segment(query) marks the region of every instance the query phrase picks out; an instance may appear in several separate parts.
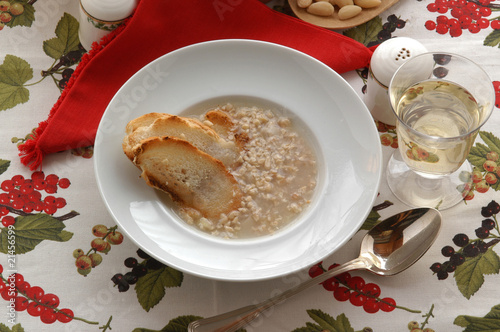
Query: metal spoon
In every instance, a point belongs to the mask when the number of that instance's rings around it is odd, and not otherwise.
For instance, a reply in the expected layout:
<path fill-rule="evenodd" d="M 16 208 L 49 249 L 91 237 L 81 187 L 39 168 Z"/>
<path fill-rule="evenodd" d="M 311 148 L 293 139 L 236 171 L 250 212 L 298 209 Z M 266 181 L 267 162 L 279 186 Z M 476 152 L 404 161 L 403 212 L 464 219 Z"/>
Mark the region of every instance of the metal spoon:
<path fill-rule="evenodd" d="M 364 237 L 361 244 L 360 254 L 358 258 L 339 266 L 286 291 L 259 304 L 251 305 L 215 316 L 191 322 L 188 327 L 188 332 L 199 332 L 203 331 L 218 332 L 233 332 L 244 326 L 259 316 L 262 312 L 308 288 L 325 281 L 330 278 L 348 271 L 364 269 L 379 275 L 387 276 L 399 273 L 410 267 L 428 250 L 436 238 L 441 226 L 441 215 L 437 210 L 430 208 L 418 208 L 399 213 L 382 221 L 372 228 Z"/>

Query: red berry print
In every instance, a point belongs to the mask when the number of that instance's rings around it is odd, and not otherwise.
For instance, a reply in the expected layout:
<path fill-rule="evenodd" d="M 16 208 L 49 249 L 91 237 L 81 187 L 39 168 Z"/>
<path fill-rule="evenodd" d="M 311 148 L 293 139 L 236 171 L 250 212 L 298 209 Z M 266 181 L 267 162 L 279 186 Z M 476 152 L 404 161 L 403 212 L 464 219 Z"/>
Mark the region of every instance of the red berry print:
<path fill-rule="evenodd" d="M 73 319 L 74 315 L 73 311 L 71 309 L 63 308 L 57 312 L 56 317 L 59 322 L 66 323 L 70 322 Z"/>
<path fill-rule="evenodd" d="M 485 29 L 489 27 L 490 23 L 490 21 L 488 19 L 484 18 L 479 18 L 481 19 L 477 20 L 477 23 L 480 29 Z"/>
<path fill-rule="evenodd" d="M 430 31 L 435 30 L 436 28 L 436 23 L 434 21 L 430 20 L 427 20 L 425 24 L 425 28 Z"/>
<path fill-rule="evenodd" d="M 364 308 L 365 312 L 373 314 L 374 313 L 378 312 L 380 308 L 379 303 L 376 299 L 370 298 L 363 304 L 363 310 Z"/>
<path fill-rule="evenodd" d="M 25 281 L 23 275 L 18 273 L 13 273 L 6 278 L 2 275 L 3 271 L 3 267 L 0 263 L 0 296 L 5 300 L 14 304 L 13 308 L 18 312 L 25 311 L 32 317 L 39 317 L 40 321 L 45 324 L 52 324 L 58 322 L 63 323 L 67 323 L 73 320 L 74 314 L 72 310 L 67 308 L 59 309 L 60 300 L 58 296 L 52 293 L 45 292 L 43 288 L 38 286 L 31 286 L 29 282 Z M 99 324 L 96 322 L 91 322 L 81 318 L 78 319 L 89 324 Z"/>
<path fill-rule="evenodd" d="M 59 304 L 59 298 L 54 294 L 50 294 L 50 293 L 42 296 L 42 297 L 40 300 L 40 302 L 46 306 L 53 307 L 57 307 Z"/>
<path fill-rule="evenodd" d="M 32 173 L 31 178 L 33 181 L 38 180 L 43 180 L 45 177 L 45 175 L 43 171 L 36 171 Z"/>
<path fill-rule="evenodd" d="M 32 316 L 37 317 L 41 316 L 41 315 L 45 309 L 46 308 L 41 305 L 39 305 L 35 302 L 30 302 L 27 308 L 27 310 L 28 314 Z"/>
<path fill-rule="evenodd" d="M 493 84 L 495 92 L 495 107 L 500 108 L 500 81 L 493 81 Z M 494 22 L 498 22 L 498 26 L 499 25 L 498 29 L 500 29 L 500 21 L 496 20 L 491 23 L 492 27 Z M 495 161 L 499 160 L 497 159 L 493 160 Z M 500 168 L 499 169 L 500 171 Z"/>
<path fill-rule="evenodd" d="M 351 277 L 347 283 L 350 288 L 356 291 L 362 291 L 365 285 L 365 283 L 364 279 L 358 276 L 353 276 L 355 277 Z"/>
<path fill-rule="evenodd" d="M 324 282 L 322 284 L 325 290 L 330 291 L 334 291 L 339 285 L 339 283 L 335 277 L 333 277 L 328 279 Z"/>
<path fill-rule="evenodd" d="M 47 308 L 46 308 L 40 317 L 41 321 L 46 324 L 50 324 L 54 323 L 57 319 L 57 315 L 55 311 L 53 309 Z"/>
<path fill-rule="evenodd" d="M 15 188 L 14 182 L 11 180 L 4 180 L 1 184 L 0 186 L 3 191 L 8 192 L 11 190 Z"/>
<path fill-rule="evenodd" d="M 26 310 L 29 304 L 29 300 L 26 298 L 22 296 L 17 296 L 15 299 L 15 310 L 18 311 L 22 311 Z"/>
<path fill-rule="evenodd" d="M 59 180 L 59 177 L 57 175 L 53 174 L 49 174 L 45 179 L 46 183 L 50 185 L 57 185 Z"/>
<path fill-rule="evenodd" d="M 322 263 L 321 262 L 313 266 L 309 269 L 308 273 L 311 278 L 313 278 L 323 273 L 324 273 L 324 271 L 322 267 Z"/>
<path fill-rule="evenodd" d="M 338 301 L 342 301 L 341 302 L 349 300 L 350 296 L 350 292 L 348 288 L 344 287 L 337 287 L 333 293 L 334 298 Z"/>
<path fill-rule="evenodd" d="M 381 292 L 381 290 L 379 286 L 373 283 L 369 283 L 364 286 L 363 291 L 364 293 L 373 298 L 380 296 Z"/>
<path fill-rule="evenodd" d="M 443 35 L 448 33 L 449 29 L 448 25 L 446 24 L 437 24 L 436 28 L 436 32 L 439 34 Z"/>
<path fill-rule="evenodd" d="M 434 21 L 430 19 L 424 23 L 425 27 L 428 31 L 434 31 L 439 34 L 444 35 L 449 34 L 449 36 L 455 38 L 459 37 L 466 31 L 473 34 L 477 34 L 481 31 L 490 27 L 493 29 L 500 29 L 500 24 L 497 18 L 491 21 L 487 18 L 493 14 L 489 0 L 476 1 L 468 0 L 436 0 L 426 6 L 428 12 L 439 14 Z M 451 21 L 453 19 L 456 21 Z"/>
<path fill-rule="evenodd" d="M 24 283 L 24 278 L 22 274 L 18 273 L 14 273 L 9 276 L 9 280 L 13 280 L 16 287 L 18 287 L 22 284 Z"/>
<path fill-rule="evenodd" d="M 66 206 L 66 200 L 64 198 L 60 197 L 59 197 L 55 199 L 55 204 L 58 209 L 62 208 Z"/>
<path fill-rule="evenodd" d="M 450 28 L 449 32 L 451 37 L 460 37 L 458 36 L 462 35 L 462 30 L 459 28 L 453 28 L 455 29 Z"/>
<path fill-rule="evenodd" d="M 4 227 L 8 227 L 15 224 L 15 218 L 13 216 L 7 215 L 9 216 L 4 216 L 2 219 L 2 224 Z"/>
<path fill-rule="evenodd" d="M 437 5 L 435 3 L 431 3 L 427 5 L 427 10 L 430 12 L 437 12 Z"/>
<path fill-rule="evenodd" d="M 27 282 L 25 281 L 22 283 L 18 286 L 17 285 L 18 290 L 21 294 L 26 295 L 27 290 L 31 288 L 31 285 Z"/>
<path fill-rule="evenodd" d="M 45 292 L 44 291 L 41 287 L 37 286 L 34 286 L 32 287 L 26 291 L 26 296 L 34 300 L 40 301 L 42 297 L 43 297 Z"/>
<path fill-rule="evenodd" d="M 60 188 L 65 189 L 69 187 L 71 183 L 70 182 L 67 178 L 63 178 L 59 180 L 58 184 Z"/>
<path fill-rule="evenodd" d="M 340 302 L 348 302 L 353 305 L 361 308 L 368 313 L 375 313 L 379 311 L 388 312 L 393 311 L 396 307 L 396 301 L 392 298 L 388 297 L 380 299 L 381 289 L 376 283 L 367 283 L 361 276 L 353 276 L 348 271 L 337 276 L 332 277 L 323 282 L 322 285 L 325 290 L 332 292 L 334 299 Z M 309 269 L 309 274 L 312 278 L 325 272 L 320 262 Z M 119 285 L 122 279 L 127 277 L 122 275 L 116 275 L 113 277 L 115 284 Z M 333 264 L 327 269 L 330 270 L 340 265 L 339 264 Z M 131 266 L 132 260 L 129 264 L 127 259 L 125 263 Z M 403 306 L 397 308 L 406 309 Z M 133 261 L 137 264 L 136 260 Z"/>
<path fill-rule="evenodd" d="M 3 291 L 2 290 L 1 296 L 4 300 L 8 301 L 12 301 L 13 298 L 14 300 L 17 295 L 17 292 L 15 291 L 13 291 L 8 288 Z"/>
<path fill-rule="evenodd" d="M 390 298 L 383 298 L 380 302 L 380 306 L 379 304 L 380 310 L 381 310 L 385 312 L 389 312 L 393 311 L 396 307 L 396 303 L 394 299 Z"/>
<path fill-rule="evenodd" d="M 66 206 L 66 200 L 62 197 L 55 196 L 59 188 L 64 189 L 70 187 L 70 181 L 66 178 L 60 178 L 54 174 L 45 175 L 43 171 L 35 171 L 28 177 L 21 175 L 14 175 L 12 178 L 4 180 L 0 183 L 0 218 L 3 227 L 15 226 L 16 219 L 13 215 L 25 216 L 31 214 L 42 212 L 51 215 L 56 214 L 58 210 Z"/>
<path fill-rule="evenodd" d="M 358 292 L 352 292 L 349 299 L 351 304 L 352 304 L 355 306 L 363 306 L 367 299 L 366 295 L 363 294 Z"/>

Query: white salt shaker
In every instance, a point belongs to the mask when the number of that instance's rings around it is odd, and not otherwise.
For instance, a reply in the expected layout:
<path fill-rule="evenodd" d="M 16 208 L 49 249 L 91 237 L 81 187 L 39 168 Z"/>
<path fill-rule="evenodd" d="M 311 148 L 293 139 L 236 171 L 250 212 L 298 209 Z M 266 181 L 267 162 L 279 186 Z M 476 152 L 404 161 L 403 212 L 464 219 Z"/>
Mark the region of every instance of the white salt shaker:
<path fill-rule="evenodd" d="M 415 56 L 427 52 L 427 49 L 419 42 L 411 38 L 405 37 L 396 37 L 385 41 L 377 47 L 372 56 L 367 81 L 367 86 L 364 100 L 366 105 L 375 119 L 387 124 L 392 125 L 396 125 L 396 118 L 391 108 L 388 95 L 388 87 L 392 77 L 398 68 L 405 62 Z"/>
<path fill-rule="evenodd" d="M 86 50 L 90 50 L 93 42 L 98 41 L 107 34 L 115 29 L 127 18 L 131 15 L 138 4 L 139 0 L 80 0 L 79 38 L 82 45 Z"/>

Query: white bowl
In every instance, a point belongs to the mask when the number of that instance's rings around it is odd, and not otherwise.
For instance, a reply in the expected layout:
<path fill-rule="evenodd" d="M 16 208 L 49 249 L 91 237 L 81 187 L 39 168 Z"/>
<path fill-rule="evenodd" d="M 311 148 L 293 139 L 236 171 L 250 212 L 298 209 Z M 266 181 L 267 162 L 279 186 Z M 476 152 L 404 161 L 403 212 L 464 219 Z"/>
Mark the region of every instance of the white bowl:
<path fill-rule="evenodd" d="M 256 281 L 282 276 L 310 266 L 336 251 L 349 240 L 360 227 L 369 213 L 376 197 L 381 176 L 382 152 L 377 130 L 368 110 L 357 94 L 344 79 L 324 64 L 305 54 L 277 44 L 250 40 L 219 40 L 192 45 L 169 53 L 148 64 L 129 79 L 116 94 L 105 111 L 97 132 L 94 155 L 96 179 L 104 202 L 121 230 L 140 247 L 160 261 L 181 271 L 205 278 L 230 281 Z M 125 126 L 131 120 L 145 113 L 156 112 L 180 114 L 196 105 L 229 101 L 244 96 L 251 101 L 259 99 L 278 105 L 301 120 L 313 137 L 319 160 L 318 184 L 310 207 L 292 224 L 275 234 L 252 239 L 230 240 L 220 239 L 195 230 L 186 224 L 173 213 L 164 194 L 147 186 L 139 176 L 139 171 L 125 156 L 121 147 Z"/>

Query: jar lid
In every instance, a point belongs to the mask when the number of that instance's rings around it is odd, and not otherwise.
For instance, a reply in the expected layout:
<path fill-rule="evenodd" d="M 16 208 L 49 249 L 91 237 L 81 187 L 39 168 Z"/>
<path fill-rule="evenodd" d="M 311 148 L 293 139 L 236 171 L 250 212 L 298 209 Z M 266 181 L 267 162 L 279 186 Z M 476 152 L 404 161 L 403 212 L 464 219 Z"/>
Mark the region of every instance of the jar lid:
<path fill-rule="evenodd" d="M 381 83 L 388 86 L 392 77 L 395 72 L 404 62 L 417 55 L 427 52 L 427 50 L 419 41 L 406 37 L 395 37 L 385 41 L 378 46 L 374 52 L 371 59 L 370 68 L 375 78 Z"/>
<path fill-rule="evenodd" d="M 81 0 L 81 5 L 84 10 L 91 16 L 96 19 L 110 22 L 115 21 L 119 21 L 124 19 L 131 15 L 138 4 L 139 0 Z"/>

